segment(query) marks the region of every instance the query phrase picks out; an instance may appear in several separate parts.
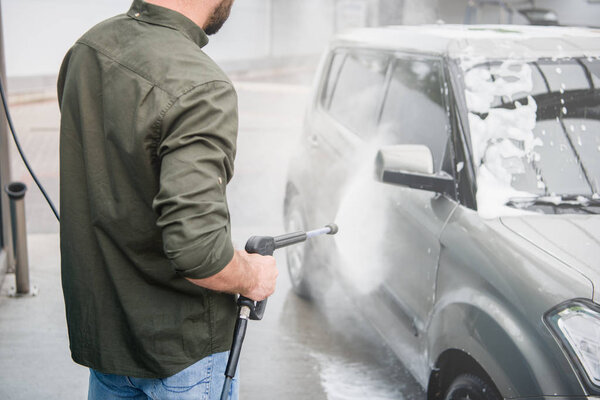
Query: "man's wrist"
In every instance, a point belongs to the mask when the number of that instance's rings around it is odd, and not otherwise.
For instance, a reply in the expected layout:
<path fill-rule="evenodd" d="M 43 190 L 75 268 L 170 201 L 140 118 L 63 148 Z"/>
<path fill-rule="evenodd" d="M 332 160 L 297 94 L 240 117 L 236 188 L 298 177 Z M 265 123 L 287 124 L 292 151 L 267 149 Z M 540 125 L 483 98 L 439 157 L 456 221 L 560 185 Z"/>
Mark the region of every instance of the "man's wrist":
<path fill-rule="evenodd" d="M 239 270 L 242 277 L 240 284 L 240 288 L 239 293 L 243 295 L 250 293 L 254 290 L 257 284 L 256 279 L 256 275 L 253 270 L 255 267 L 248 261 L 247 257 L 247 253 L 240 251 L 236 251 L 234 258 L 237 261 Z"/>

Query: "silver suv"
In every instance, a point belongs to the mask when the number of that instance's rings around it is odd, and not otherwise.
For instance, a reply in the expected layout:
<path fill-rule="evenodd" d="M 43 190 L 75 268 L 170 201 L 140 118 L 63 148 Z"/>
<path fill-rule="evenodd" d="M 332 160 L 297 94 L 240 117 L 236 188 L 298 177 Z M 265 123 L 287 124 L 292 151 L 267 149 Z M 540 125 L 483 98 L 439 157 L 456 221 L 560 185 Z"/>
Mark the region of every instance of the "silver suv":
<path fill-rule="evenodd" d="M 302 230 L 335 219 L 341 227 L 335 247 L 320 248 L 318 243 L 288 249 L 289 272 L 296 293 L 308 298 L 318 295 L 333 278 L 344 285 L 372 324 L 428 392 L 428 398 L 500 398 L 600 396 L 600 296 L 595 289 L 600 283 L 600 70 L 600 31 L 587 29 L 507 26 L 437 26 L 371 28 L 351 32 L 334 39 L 323 61 L 306 117 L 304 134 L 289 170 L 284 208 L 287 230 Z"/>

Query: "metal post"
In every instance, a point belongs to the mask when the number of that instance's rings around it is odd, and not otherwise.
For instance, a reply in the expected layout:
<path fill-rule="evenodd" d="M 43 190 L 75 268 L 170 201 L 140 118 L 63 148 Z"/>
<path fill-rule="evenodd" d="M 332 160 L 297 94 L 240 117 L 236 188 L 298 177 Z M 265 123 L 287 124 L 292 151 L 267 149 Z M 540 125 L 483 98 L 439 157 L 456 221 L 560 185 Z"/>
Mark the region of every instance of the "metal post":
<path fill-rule="evenodd" d="M 10 208 L 13 238 L 14 252 L 16 260 L 16 268 L 15 272 L 16 278 L 16 290 L 17 294 L 28 294 L 30 291 L 29 274 L 28 255 L 26 227 L 24 199 L 27 188 L 25 184 L 20 182 L 14 182 L 6 185 L 5 190 L 10 199 Z"/>
<path fill-rule="evenodd" d="M 1 233 L 0 248 L 0 255 L 3 249 L 6 253 L 7 266 L 0 262 L 0 283 L 3 281 L 5 273 L 13 268 L 14 264 L 13 242 L 10 224 L 9 199 L 0 189 L 0 229 Z M 7 121 L 4 112 L 0 112 L 0 188 L 6 183 L 10 181 L 10 172 L 8 130 Z M 4 46 L 2 20 L 2 10 L 0 4 L 0 78 L 6 83 L 5 67 Z"/>

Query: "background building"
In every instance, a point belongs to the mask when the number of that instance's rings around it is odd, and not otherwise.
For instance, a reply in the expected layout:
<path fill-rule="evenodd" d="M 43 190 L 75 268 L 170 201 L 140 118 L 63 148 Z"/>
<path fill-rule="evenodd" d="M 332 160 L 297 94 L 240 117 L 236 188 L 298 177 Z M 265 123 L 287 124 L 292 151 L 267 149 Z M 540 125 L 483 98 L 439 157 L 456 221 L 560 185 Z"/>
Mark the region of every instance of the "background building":
<path fill-rule="evenodd" d="M 244 68 L 248 66 L 240 61 L 288 58 L 321 54 L 331 36 L 337 32 L 356 27 L 398 24 L 445 23 L 509 23 L 511 19 L 508 9 L 518 9 L 535 7 L 555 10 L 560 24 L 587 26 L 600 25 L 600 0 L 594 0 L 477 0 L 244 0 L 236 2 L 230 20 L 219 34 L 213 37 L 206 49 L 218 62 L 226 62 L 231 68 Z M 58 71 L 63 56 L 75 40 L 90 27 L 101 20 L 127 11 L 131 0 L 2 0 L 8 77 L 54 76 Z M 514 12 L 512 23 L 526 23 L 526 19 Z M 19 90 L 21 84 L 12 82 L 11 90 Z M 47 84 L 38 80 L 37 85 Z"/>

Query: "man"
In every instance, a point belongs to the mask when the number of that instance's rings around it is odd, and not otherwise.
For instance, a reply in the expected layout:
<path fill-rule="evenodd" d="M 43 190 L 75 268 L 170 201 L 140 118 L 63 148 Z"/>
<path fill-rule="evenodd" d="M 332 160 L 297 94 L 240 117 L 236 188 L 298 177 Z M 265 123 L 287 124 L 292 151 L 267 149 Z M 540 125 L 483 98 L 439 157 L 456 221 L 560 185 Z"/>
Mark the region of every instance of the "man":
<path fill-rule="evenodd" d="M 234 250 L 231 243 L 229 215 L 226 198 L 226 185 L 232 177 L 237 135 L 237 98 L 230 80 L 201 49 L 208 42 L 207 35 L 216 33 L 228 17 L 234 0 L 135 0 L 128 13 L 100 23 L 79 39 L 66 56 L 59 76 L 58 89 L 61 112 L 61 236 L 62 278 L 71 350 L 74 361 L 90 368 L 89 399 L 160 399 L 219 398 L 236 315 L 235 292 L 260 301 L 274 292 L 277 273 L 274 259 Z M 238 394 L 234 381 L 232 399 Z"/>

